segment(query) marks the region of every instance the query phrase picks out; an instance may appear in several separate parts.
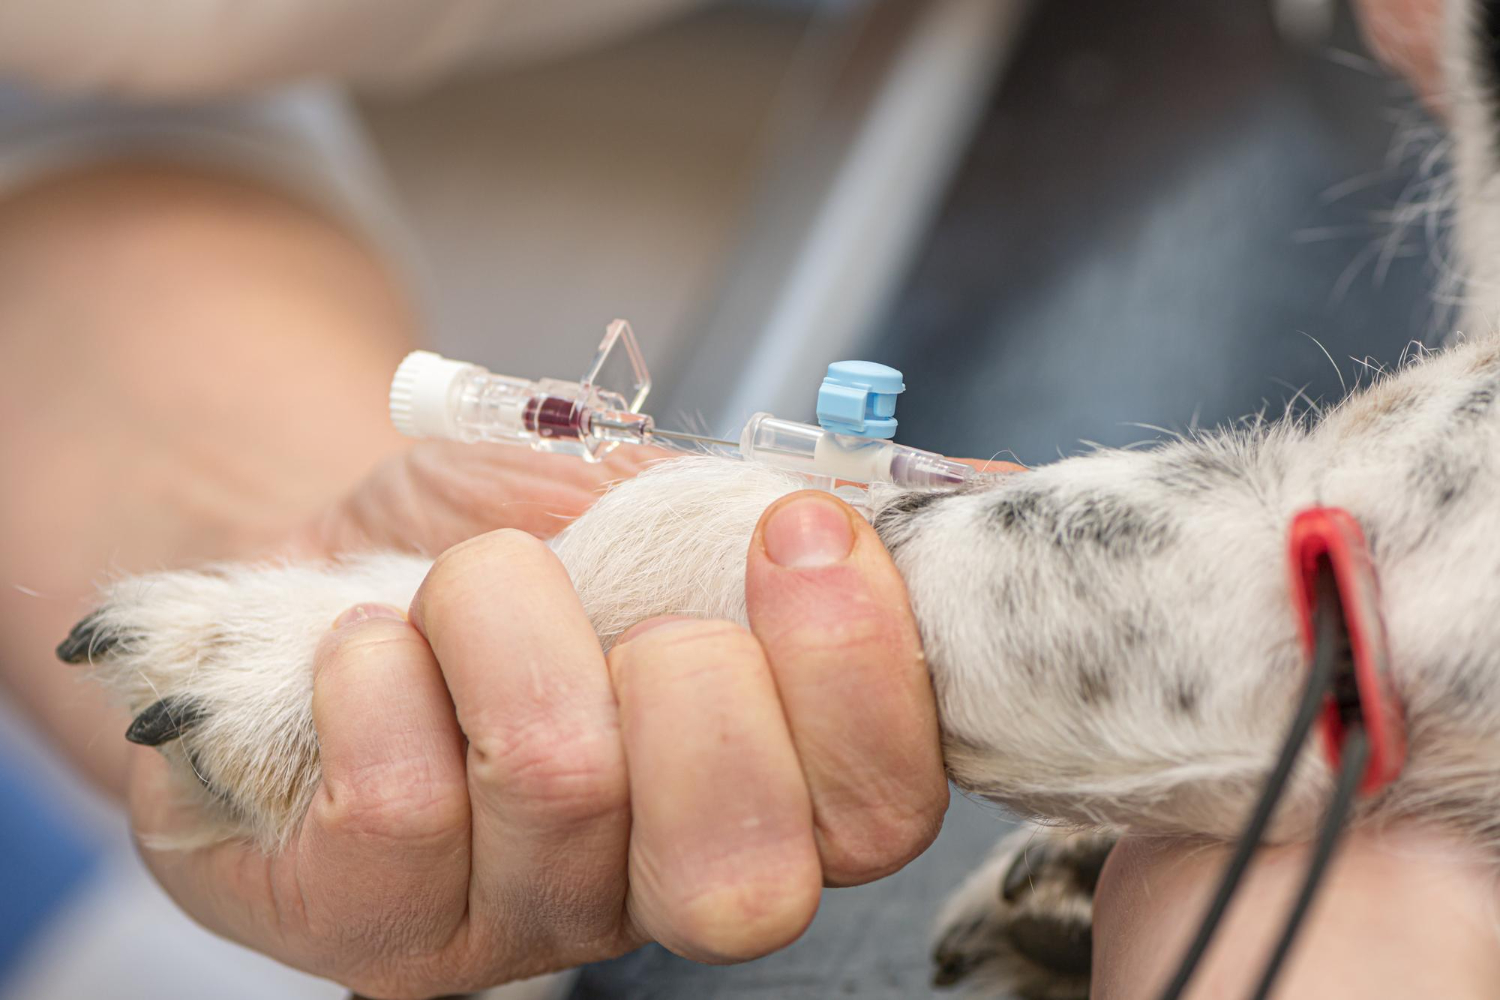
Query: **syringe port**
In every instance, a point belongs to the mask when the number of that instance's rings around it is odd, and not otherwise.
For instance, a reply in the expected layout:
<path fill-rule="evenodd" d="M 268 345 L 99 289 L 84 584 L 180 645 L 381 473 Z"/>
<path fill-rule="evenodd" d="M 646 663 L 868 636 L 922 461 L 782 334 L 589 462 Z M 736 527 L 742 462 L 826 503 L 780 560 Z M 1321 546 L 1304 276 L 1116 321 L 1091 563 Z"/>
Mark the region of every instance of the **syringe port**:
<path fill-rule="evenodd" d="M 399 432 L 412 437 L 460 438 L 460 431 L 454 419 L 454 390 L 465 378 L 477 373 L 482 374 L 483 369 L 471 364 L 450 360 L 430 351 L 413 351 L 404 359 L 394 376 L 389 395 L 389 410 L 392 421 Z"/>

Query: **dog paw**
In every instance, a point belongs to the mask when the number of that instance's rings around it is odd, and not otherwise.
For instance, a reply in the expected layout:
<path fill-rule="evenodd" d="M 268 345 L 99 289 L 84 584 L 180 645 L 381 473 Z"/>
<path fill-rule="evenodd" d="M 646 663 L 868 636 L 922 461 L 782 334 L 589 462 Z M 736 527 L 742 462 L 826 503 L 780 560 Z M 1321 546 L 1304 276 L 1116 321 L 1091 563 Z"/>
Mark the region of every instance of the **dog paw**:
<path fill-rule="evenodd" d="M 297 828 L 321 776 L 312 712 L 313 662 L 317 647 L 341 612 L 363 602 L 406 608 L 431 566 L 431 559 L 383 552 L 322 564 L 225 565 L 198 571 L 160 573 L 124 579 L 104 589 L 99 608 L 78 623 L 56 652 L 65 661 L 85 664 L 135 716 L 126 738 L 155 747 L 172 762 L 183 791 L 213 805 L 204 818 L 218 821 L 169 846 L 190 846 L 236 836 L 249 837 L 265 850 L 276 850 Z M 662 463 L 613 489 L 552 542 L 605 646 L 633 623 L 671 612 L 745 622 L 744 571 L 748 543 L 761 512 L 776 499 L 805 485 L 798 477 L 743 462 L 701 456 Z"/>
<path fill-rule="evenodd" d="M 125 579 L 105 589 L 101 606 L 77 624 L 56 651 L 65 662 L 85 664 L 135 716 L 125 734 L 129 741 L 155 747 L 174 763 L 185 791 L 206 797 L 221 823 L 200 830 L 202 841 L 246 834 L 269 851 L 285 841 L 300 820 L 321 775 L 311 712 L 314 652 L 338 614 L 357 603 L 374 602 L 406 608 L 431 561 L 407 555 L 384 554 L 326 564 L 229 566 L 189 572 L 166 572 Z"/>
<path fill-rule="evenodd" d="M 1109 835 L 1027 825 L 1002 840 L 982 866 L 970 876 L 944 907 L 933 953 L 935 986 L 959 986 L 973 996 L 1016 997 L 1026 1000 L 1086 1000 L 1091 971 L 1093 895 L 1103 864 L 1116 839 Z"/>

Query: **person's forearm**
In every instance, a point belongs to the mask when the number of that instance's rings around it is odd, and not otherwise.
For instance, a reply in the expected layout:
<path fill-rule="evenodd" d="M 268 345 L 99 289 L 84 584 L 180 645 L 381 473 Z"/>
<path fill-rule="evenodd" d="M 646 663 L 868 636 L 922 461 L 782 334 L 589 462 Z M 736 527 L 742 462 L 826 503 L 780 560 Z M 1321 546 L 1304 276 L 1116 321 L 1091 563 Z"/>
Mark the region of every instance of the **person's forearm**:
<path fill-rule="evenodd" d="M 106 710 L 94 689 L 52 659 L 51 649 L 85 610 L 93 585 L 105 575 L 245 555 L 273 542 L 346 490 L 378 460 L 402 446 L 383 418 L 386 378 L 412 340 L 410 314 L 374 255 L 317 213 L 245 182 L 169 168 L 119 166 L 58 178 L 0 201 L 0 482 L 0 678 L 23 706 L 103 786 L 119 788 L 123 719 Z"/>
<path fill-rule="evenodd" d="M 1351 997 L 1390 1000 L 1423 997 L 1474 1000 L 1500 995 L 1500 961 L 1494 917 L 1496 882 L 1494 866 L 1485 849 L 1433 827 L 1401 824 L 1384 831 L 1358 830 L 1347 835 L 1277 983 L 1279 1000 Z M 1095 903 L 1093 1000 L 1147 1000 L 1156 996 L 1176 966 L 1214 888 L 1229 850 L 1228 845 L 1192 845 L 1173 838 L 1128 838 L 1115 848 L 1102 877 Z M 1255 987 L 1304 875 L 1309 845 L 1299 844 L 1262 849 L 1188 991 L 1191 998 L 1243 997 Z"/>

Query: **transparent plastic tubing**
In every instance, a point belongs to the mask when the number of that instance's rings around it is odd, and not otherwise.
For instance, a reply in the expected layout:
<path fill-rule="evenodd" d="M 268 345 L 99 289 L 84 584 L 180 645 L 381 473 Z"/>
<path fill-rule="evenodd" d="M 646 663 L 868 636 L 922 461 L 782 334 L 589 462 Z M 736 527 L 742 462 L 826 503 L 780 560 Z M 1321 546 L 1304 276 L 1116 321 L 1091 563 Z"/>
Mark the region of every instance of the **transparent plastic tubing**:
<path fill-rule="evenodd" d="M 390 404 L 393 423 L 408 435 L 471 443 L 490 442 L 523 445 L 539 451 L 570 454 L 597 462 L 618 444 L 655 444 L 693 453 L 704 445 L 734 448 L 735 443 L 682 432 L 656 430 L 653 418 L 635 409 L 650 384 L 643 370 L 638 375 L 636 401 L 628 403 L 621 393 L 600 388 L 594 381 L 599 360 L 578 383 L 549 378 L 533 380 L 493 373 L 480 366 L 418 351 L 406 357 L 393 379 Z M 857 484 L 888 483 L 911 489 L 953 489 L 980 475 L 971 467 L 938 454 L 880 439 L 838 433 L 759 412 L 744 427 L 737 446 L 743 459 L 807 476 L 814 484 L 831 490 L 838 481 Z M 613 340 L 608 337 L 599 354 L 604 356 Z"/>
<path fill-rule="evenodd" d="M 908 488 L 949 489 L 962 485 L 979 474 L 971 467 L 934 453 L 884 440 L 836 434 L 816 426 L 777 418 L 767 412 L 753 415 L 742 431 L 739 447 L 744 459 L 803 474 L 862 483 L 885 482 Z"/>

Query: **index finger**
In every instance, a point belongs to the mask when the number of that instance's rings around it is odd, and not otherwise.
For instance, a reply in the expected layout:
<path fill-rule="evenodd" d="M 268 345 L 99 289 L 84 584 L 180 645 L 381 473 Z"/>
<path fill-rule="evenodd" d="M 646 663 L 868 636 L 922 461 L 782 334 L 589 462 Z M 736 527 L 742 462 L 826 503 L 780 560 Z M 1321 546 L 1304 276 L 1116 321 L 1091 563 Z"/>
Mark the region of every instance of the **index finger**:
<path fill-rule="evenodd" d="M 935 703 L 905 585 L 874 530 L 848 506 L 824 492 L 806 491 L 783 498 L 765 512 L 752 540 L 747 563 L 747 606 L 751 628 L 766 651 L 813 802 L 815 832 L 827 884 L 856 885 L 894 872 L 926 848 L 940 827 L 948 796 L 941 755 Z"/>

